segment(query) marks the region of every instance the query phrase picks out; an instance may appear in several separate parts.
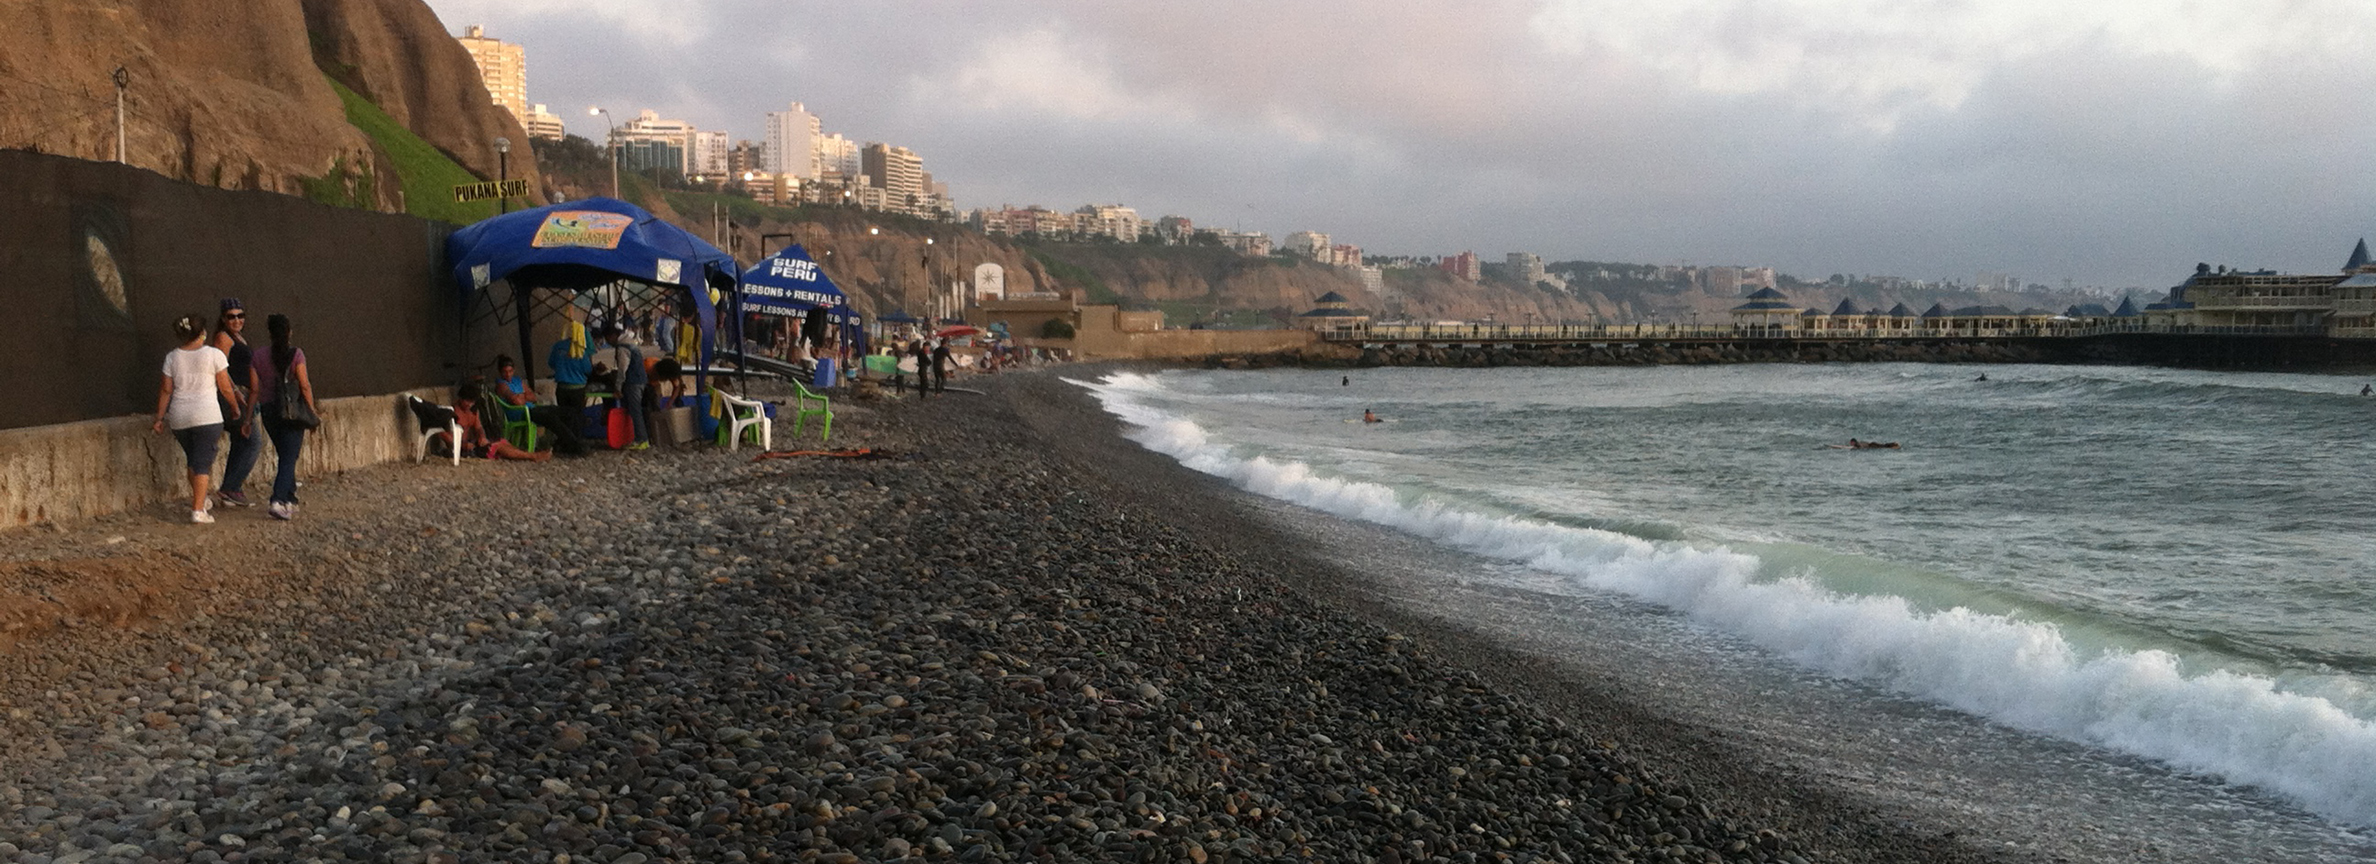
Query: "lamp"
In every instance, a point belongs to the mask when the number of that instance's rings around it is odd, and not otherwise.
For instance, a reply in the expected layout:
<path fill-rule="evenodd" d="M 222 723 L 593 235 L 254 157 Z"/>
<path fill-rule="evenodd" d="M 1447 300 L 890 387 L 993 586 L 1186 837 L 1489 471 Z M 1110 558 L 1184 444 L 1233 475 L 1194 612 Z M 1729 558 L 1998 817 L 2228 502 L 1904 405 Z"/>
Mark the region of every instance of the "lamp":
<path fill-rule="evenodd" d="M 510 143 L 507 137 L 498 137 L 493 140 L 493 145 L 498 155 L 499 161 L 499 176 L 498 189 L 499 213 L 508 213 L 508 196 L 505 191 L 504 187 L 508 180 L 508 154 L 510 147 Z"/>
<path fill-rule="evenodd" d="M 618 149 L 615 121 L 607 110 L 598 106 L 589 106 L 589 116 L 603 116 L 609 129 L 608 144 L 611 159 L 612 197 L 617 198 L 619 194 Z"/>

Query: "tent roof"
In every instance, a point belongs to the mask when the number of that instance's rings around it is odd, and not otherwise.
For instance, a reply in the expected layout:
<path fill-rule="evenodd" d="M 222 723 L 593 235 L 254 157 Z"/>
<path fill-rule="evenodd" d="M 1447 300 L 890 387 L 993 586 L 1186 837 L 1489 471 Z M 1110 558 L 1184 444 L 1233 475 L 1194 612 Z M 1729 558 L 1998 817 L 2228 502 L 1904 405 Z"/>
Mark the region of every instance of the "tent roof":
<path fill-rule="evenodd" d="M 735 265 L 732 257 L 687 231 L 659 220 L 635 205 L 612 198 L 598 197 L 503 214 L 459 229 L 447 239 L 446 248 L 452 274 L 466 296 L 501 278 L 532 287 L 578 290 L 624 279 L 689 287 L 722 287 L 733 284 Z M 693 291 L 706 306 L 706 291 Z"/>
<path fill-rule="evenodd" d="M 800 313 L 815 309 L 835 310 L 829 313 L 838 318 L 847 315 L 848 297 L 836 285 L 800 244 L 793 244 L 758 262 L 741 274 L 741 296 L 748 311 L 784 315 Z"/>

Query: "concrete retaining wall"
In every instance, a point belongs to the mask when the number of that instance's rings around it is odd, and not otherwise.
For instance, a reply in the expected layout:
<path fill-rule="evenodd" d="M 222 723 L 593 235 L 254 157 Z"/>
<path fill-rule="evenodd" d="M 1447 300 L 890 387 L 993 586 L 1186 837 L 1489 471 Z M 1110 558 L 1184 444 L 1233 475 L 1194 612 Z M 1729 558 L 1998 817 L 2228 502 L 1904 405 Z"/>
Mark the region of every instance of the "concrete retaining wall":
<path fill-rule="evenodd" d="M 113 514 L 188 497 L 187 470 L 182 452 L 171 436 L 151 432 L 152 415 L 142 414 L 98 420 L 0 430 L 0 528 Z M 311 478 L 414 456 L 418 425 L 397 394 L 317 400 L 324 420 L 322 429 L 309 436 L 299 462 L 299 478 Z M 269 490 L 277 458 L 268 440 L 246 486 L 252 498 L 261 501 Z M 409 392 L 443 404 L 451 396 L 445 388 L 424 388 Z M 222 455 L 218 455 L 214 477 L 221 479 Z"/>
<path fill-rule="evenodd" d="M 1181 329 L 1134 332 L 1084 329 L 1070 343 L 1080 359 L 1190 359 L 1239 354 L 1262 354 L 1300 350 L 1320 343 L 1316 332 L 1305 330 L 1201 330 Z"/>

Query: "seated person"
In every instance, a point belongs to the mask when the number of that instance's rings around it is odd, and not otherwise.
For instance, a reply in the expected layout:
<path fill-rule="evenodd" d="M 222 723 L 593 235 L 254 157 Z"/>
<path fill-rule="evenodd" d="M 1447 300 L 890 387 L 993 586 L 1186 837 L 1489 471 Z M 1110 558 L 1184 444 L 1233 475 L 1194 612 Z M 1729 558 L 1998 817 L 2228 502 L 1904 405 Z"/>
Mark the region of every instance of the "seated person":
<path fill-rule="evenodd" d="M 516 364 L 508 355 L 499 355 L 496 362 L 498 372 L 492 391 L 495 398 L 514 406 L 528 407 L 528 417 L 553 441 L 552 449 L 566 456 L 586 456 L 587 448 L 567 413 L 557 407 L 537 404 L 538 396 L 534 389 L 518 375 Z"/>
<path fill-rule="evenodd" d="M 663 357 L 651 360 L 647 365 L 648 393 L 656 395 L 664 384 L 669 389 L 666 405 L 673 407 L 685 395 L 686 387 L 681 363 L 673 357 Z"/>
<path fill-rule="evenodd" d="M 479 413 L 480 392 L 475 388 L 466 386 L 456 394 L 455 420 L 461 426 L 463 453 L 478 458 L 535 461 L 546 461 L 552 457 L 551 451 L 531 452 L 522 450 L 502 438 L 491 438 L 486 434 Z"/>

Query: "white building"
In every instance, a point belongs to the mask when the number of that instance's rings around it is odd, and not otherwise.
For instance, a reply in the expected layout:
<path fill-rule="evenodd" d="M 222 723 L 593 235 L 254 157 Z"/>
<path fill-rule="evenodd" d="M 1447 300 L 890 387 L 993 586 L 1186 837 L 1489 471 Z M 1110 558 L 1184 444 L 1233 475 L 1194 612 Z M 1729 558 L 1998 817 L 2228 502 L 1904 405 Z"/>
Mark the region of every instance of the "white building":
<path fill-rule="evenodd" d="M 830 135 L 821 135 L 816 139 L 815 150 L 820 172 L 837 171 L 844 177 L 855 177 L 862 173 L 862 145 L 837 133 Z"/>
<path fill-rule="evenodd" d="M 634 145 L 646 142 L 668 145 L 677 154 L 675 167 L 682 173 L 690 174 L 690 154 L 696 129 L 687 121 L 661 119 L 655 110 L 645 109 L 639 112 L 638 116 L 617 128 L 613 140 L 626 151 L 635 149 Z"/>
<path fill-rule="evenodd" d="M 1136 242 L 1143 227 L 1143 221 L 1133 208 L 1117 204 L 1104 205 L 1094 204 L 1084 206 L 1075 211 L 1075 227 L 1079 234 L 1101 234 L 1112 237 L 1125 243 Z"/>
<path fill-rule="evenodd" d="M 688 158 L 690 164 L 686 173 L 693 175 L 721 176 L 728 172 L 731 147 L 731 136 L 725 131 L 695 131 L 693 135 L 691 151 Z"/>
<path fill-rule="evenodd" d="M 806 180 L 816 180 L 820 175 L 822 166 L 818 164 L 819 143 L 822 138 L 820 118 L 806 110 L 802 103 L 791 102 L 788 110 L 768 113 L 765 128 L 764 166 L 769 173 L 788 174 Z"/>
<path fill-rule="evenodd" d="M 1545 265 L 1539 255 L 1523 252 L 1512 252 L 1506 254 L 1506 264 L 1512 278 L 1520 284 L 1530 286 L 1546 281 Z"/>
<path fill-rule="evenodd" d="M 559 140 L 566 136 L 566 126 L 560 117 L 549 112 L 546 105 L 540 103 L 534 105 L 527 117 L 523 119 L 523 126 L 530 137 L 552 140 Z"/>
<path fill-rule="evenodd" d="M 1280 246 L 1284 251 L 1325 263 L 1331 263 L 1332 242 L 1330 236 L 1324 233 L 1308 231 L 1298 231 L 1288 235 Z"/>

